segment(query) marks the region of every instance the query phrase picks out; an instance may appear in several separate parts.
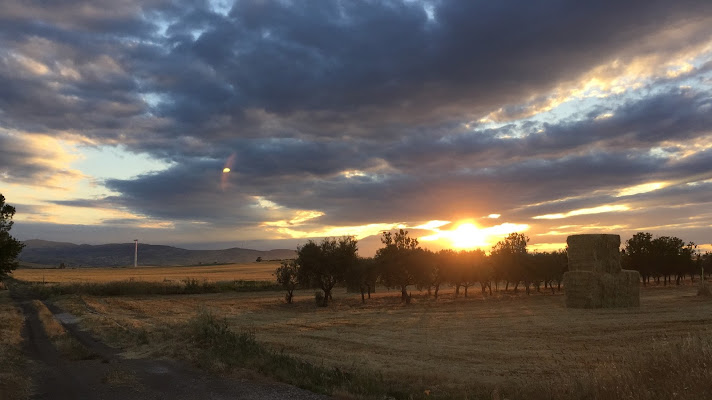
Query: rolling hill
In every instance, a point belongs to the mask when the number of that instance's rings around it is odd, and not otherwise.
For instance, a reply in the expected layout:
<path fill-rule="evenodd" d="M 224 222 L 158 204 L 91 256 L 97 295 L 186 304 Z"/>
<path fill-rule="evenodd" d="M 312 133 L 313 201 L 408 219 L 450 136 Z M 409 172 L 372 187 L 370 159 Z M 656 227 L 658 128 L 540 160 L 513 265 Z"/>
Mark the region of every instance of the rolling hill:
<path fill-rule="evenodd" d="M 134 265 L 134 243 L 93 245 L 46 241 L 42 240 L 28 240 L 23 242 L 25 247 L 19 257 L 21 263 L 39 264 L 53 266 L 57 266 L 62 263 L 69 267 L 128 266 Z M 267 260 L 295 258 L 296 254 L 295 250 L 283 249 L 277 249 L 266 251 L 238 248 L 232 248 L 220 250 L 190 250 L 169 246 L 145 244 L 138 243 L 138 265 L 170 266 L 224 263 L 235 263 L 254 262 L 258 257 Z"/>

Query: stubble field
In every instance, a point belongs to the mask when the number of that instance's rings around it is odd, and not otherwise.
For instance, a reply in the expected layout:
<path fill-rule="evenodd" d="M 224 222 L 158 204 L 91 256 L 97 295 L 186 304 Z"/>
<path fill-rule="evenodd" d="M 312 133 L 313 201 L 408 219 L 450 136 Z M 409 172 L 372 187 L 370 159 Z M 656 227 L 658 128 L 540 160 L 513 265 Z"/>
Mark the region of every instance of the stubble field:
<path fill-rule="evenodd" d="M 436 392 L 465 393 L 476 387 L 555 385 L 604 374 L 655 352 L 666 353 L 671 346 L 712 337 L 712 302 L 695 296 L 695 286 L 643 288 L 640 309 L 578 310 L 564 308 L 564 296 L 547 294 L 524 295 L 500 294 L 485 298 L 478 294 L 469 298 L 455 298 L 451 290 L 436 301 L 423 295 L 415 297 L 412 305 L 400 304 L 398 292 L 380 292 L 362 306 L 359 296 L 337 291 L 334 303 L 327 308 L 315 307 L 312 292 L 300 293 L 293 305 L 284 304 L 281 293 L 231 293 L 173 296 L 101 297 L 81 295 L 59 299 L 58 304 L 84 317 L 84 324 L 106 340 L 124 347 L 129 357 L 160 356 L 171 353 L 162 340 L 147 340 L 140 344 L 124 340 L 116 331 L 129 330 L 144 332 L 147 337 L 166 337 L 160 332 L 168 327 L 184 324 L 205 310 L 226 319 L 232 330 L 252 332 L 259 343 L 314 364 L 352 372 L 365 371 L 382 375 L 386 381 L 399 382 Z"/>
<path fill-rule="evenodd" d="M 176 281 L 191 279 L 204 280 L 213 282 L 235 280 L 274 280 L 272 273 L 279 266 L 279 262 L 262 262 L 192 266 L 154 267 L 147 266 L 120 268 L 69 268 L 65 269 L 49 268 L 24 268 L 15 270 L 12 275 L 16 279 L 32 282 L 59 283 L 91 283 L 132 280 L 151 282 Z"/>
<path fill-rule="evenodd" d="M 443 290 L 438 300 L 415 291 L 412 305 L 401 304 L 399 291 L 381 289 L 362 305 L 359 296 L 337 288 L 329 308 L 316 307 L 312 289 L 296 292 L 295 304 L 284 304 L 284 292 L 235 292 L 181 295 L 97 296 L 82 294 L 59 296 L 52 301 L 80 317 L 82 325 L 108 343 L 123 349 L 126 357 L 185 357 L 175 332 L 206 312 L 225 320 L 233 332 L 249 332 L 259 343 L 280 354 L 286 354 L 316 366 L 349 372 L 371 374 L 423 393 L 446 393 L 455 398 L 473 398 L 466 393 L 496 393 L 497 388 L 541 388 L 543 399 L 579 397 L 615 385 L 610 393 L 629 398 L 666 398 L 692 389 L 691 398 L 712 394 L 712 387 L 691 387 L 690 382 L 704 382 L 712 378 L 706 364 L 712 356 L 712 300 L 696 296 L 697 285 L 641 287 L 641 308 L 628 309 L 582 310 L 564 308 L 564 294 L 499 292 L 485 298 L 473 287 L 469 298 L 455 297 L 452 289 Z M 273 280 L 274 262 L 209 266 L 42 270 L 16 270 L 13 277 L 28 281 L 69 283 L 126 280 L 159 282 L 195 279 L 203 281 L 248 280 Z M 551 390 L 568 386 L 566 395 L 556 397 Z M 658 383 L 657 397 L 643 391 Z M 530 391 L 509 398 L 533 398 Z"/>

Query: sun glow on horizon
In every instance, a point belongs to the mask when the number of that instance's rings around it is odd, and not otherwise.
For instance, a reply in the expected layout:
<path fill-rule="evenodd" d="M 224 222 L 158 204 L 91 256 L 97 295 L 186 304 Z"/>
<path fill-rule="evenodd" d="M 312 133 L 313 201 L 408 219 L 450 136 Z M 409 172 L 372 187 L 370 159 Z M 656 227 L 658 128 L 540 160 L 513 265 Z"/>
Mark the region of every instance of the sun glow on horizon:
<path fill-rule="evenodd" d="M 454 230 L 450 232 L 450 239 L 452 242 L 454 247 L 459 248 L 468 248 L 481 247 L 487 245 L 485 238 L 485 233 L 472 223 L 463 223 Z"/>
<path fill-rule="evenodd" d="M 420 240 L 428 242 L 436 241 L 447 242 L 452 248 L 461 249 L 488 248 L 493 245 L 503 237 L 510 233 L 520 231 L 524 231 L 528 229 L 530 225 L 522 224 L 504 223 L 499 225 L 482 228 L 471 222 L 462 222 L 453 229 L 449 230 L 441 230 L 437 227 L 431 228 L 434 232 L 433 234 L 421 237 Z"/>

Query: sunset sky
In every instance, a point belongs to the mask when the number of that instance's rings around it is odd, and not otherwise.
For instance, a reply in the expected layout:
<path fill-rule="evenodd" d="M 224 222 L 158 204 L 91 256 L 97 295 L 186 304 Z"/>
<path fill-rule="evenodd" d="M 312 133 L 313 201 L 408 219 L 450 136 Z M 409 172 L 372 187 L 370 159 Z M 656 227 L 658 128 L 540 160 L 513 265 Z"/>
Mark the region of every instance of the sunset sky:
<path fill-rule="evenodd" d="M 712 1 L 429 1 L 149 0 L 62 2 L 5 0 L 0 3 L 0 191 L 17 210 L 12 233 L 21 240 L 37 238 L 78 243 L 140 242 L 195 248 L 293 248 L 307 239 L 348 234 L 361 239 L 361 253 L 369 256 L 378 245 L 378 232 L 401 227 L 409 230 L 428 247 L 489 248 L 509 232 L 525 232 L 533 249 L 561 249 L 569 233 L 617 233 L 625 240 L 638 231 L 677 236 L 712 250 L 712 31 Z"/>

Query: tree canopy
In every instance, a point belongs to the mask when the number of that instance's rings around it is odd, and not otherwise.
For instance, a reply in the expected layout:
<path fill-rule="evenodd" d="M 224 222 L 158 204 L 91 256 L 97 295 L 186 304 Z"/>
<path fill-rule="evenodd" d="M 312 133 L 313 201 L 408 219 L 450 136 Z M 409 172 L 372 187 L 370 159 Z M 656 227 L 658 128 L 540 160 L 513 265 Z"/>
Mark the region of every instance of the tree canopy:
<path fill-rule="evenodd" d="M 12 219 L 15 214 L 15 208 L 9 204 L 5 204 L 5 197 L 0 193 L 0 280 L 17 267 L 17 257 L 25 246 L 19 241 L 11 236 L 9 232 L 13 225 Z"/>
<path fill-rule="evenodd" d="M 298 248 L 298 256 L 296 262 L 299 266 L 298 273 L 298 281 L 305 286 L 319 288 L 324 291 L 323 306 L 327 305 L 331 295 L 331 291 L 336 284 L 343 282 L 347 271 L 353 268 L 358 263 L 357 242 L 352 236 L 345 236 L 338 239 L 332 238 L 326 238 L 318 244 L 310 239 L 305 245 Z"/>

